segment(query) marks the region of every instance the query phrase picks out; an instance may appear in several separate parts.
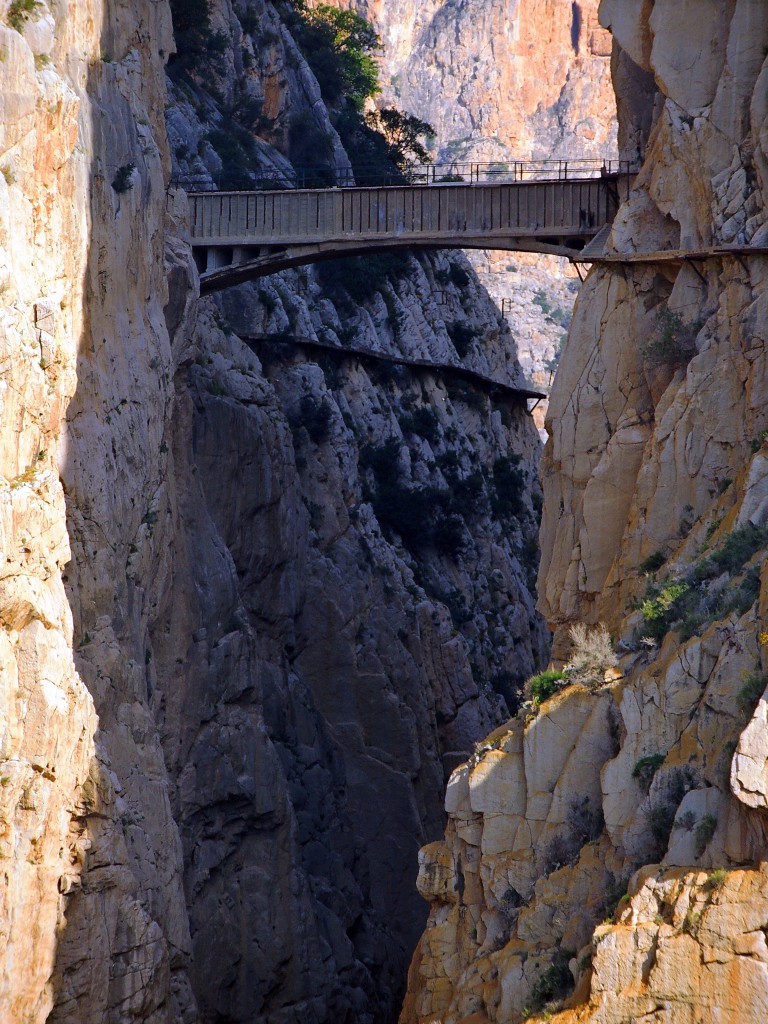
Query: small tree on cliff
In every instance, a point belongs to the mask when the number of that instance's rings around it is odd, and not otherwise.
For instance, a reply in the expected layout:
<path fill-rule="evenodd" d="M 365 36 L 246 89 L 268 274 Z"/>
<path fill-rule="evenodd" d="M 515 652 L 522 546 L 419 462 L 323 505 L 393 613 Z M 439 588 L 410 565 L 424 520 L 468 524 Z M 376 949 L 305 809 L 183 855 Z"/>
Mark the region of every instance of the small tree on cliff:
<path fill-rule="evenodd" d="M 402 172 L 406 171 L 410 162 L 426 163 L 429 159 L 427 148 L 436 135 L 433 128 L 429 123 L 409 114 L 404 113 L 394 108 L 384 108 L 367 113 L 365 119 L 369 127 L 380 134 L 386 142 L 388 159 Z"/>
<path fill-rule="evenodd" d="M 338 9 L 327 4 L 320 4 L 310 9 L 304 0 L 293 0 L 291 14 L 287 18 L 288 25 L 319 84 L 324 100 L 331 105 L 348 104 L 361 111 L 366 100 L 380 92 L 377 65 L 373 54 L 381 49 L 381 41 L 370 23 L 353 11 Z"/>

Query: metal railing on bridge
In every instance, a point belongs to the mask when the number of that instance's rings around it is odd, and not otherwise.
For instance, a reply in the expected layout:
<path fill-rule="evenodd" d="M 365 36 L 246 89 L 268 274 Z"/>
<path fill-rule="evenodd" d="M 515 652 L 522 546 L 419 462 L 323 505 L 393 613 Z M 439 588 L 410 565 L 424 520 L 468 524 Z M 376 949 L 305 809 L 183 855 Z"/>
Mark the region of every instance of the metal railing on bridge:
<path fill-rule="evenodd" d="M 190 192 L 231 191 L 272 191 L 285 189 L 379 187 L 445 184 L 497 184 L 530 181 L 562 181 L 632 174 L 634 169 L 628 161 L 583 159 L 551 159 L 553 160 L 494 162 L 458 161 L 440 163 L 412 164 L 401 170 L 394 169 L 389 171 L 374 166 L 353 168 L 303 167 L 256 171 L 239 171 L 234 174 L 225 172 L 215 175 L 177 175 L 171 183 Z"/>
<path fill-rule="evenodd" d="M 451 163 L 452 175 L 441 175 L 439 164 L 418 167 L 423 180 L 393 186 L 352 184 L 320 188 L 273 187 L 199 190 L 189 192 L 190 235 L 201 277 L 201 291 L 212 291 L 292 267 L 347 255 L 403 248 L 472 248 L 535 252 L 574 257 L 611 225 L 619 205 L 629 192 L 631 177 L 617 162 L 554 161 L 504 166 L 470 164 L 470 181 L 457 172 L 463 165 Z"/>

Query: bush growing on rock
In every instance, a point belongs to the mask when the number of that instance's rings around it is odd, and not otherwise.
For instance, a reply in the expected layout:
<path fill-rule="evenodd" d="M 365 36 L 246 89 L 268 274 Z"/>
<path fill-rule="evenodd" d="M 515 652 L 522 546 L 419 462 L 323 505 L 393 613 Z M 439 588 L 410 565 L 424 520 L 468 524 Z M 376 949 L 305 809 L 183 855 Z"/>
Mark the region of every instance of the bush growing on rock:
<path fill-rule="evenodd" d="M 327 4 L 320 4 L 311 9 L 303 0 L 292 0 L 292 9 L 286 16 L 287 23 L 317 80 L 325 101 L 333 105 L 347 99 L 358 110 L 362 109 L 366 99 L 379 92 L 378 68 L 373 54 L 381 48 L 381 41 L 370 23 L 353 11 L 341 10 Z"/>
<path fill-rule="evenodd" d="M 26 21 L 43 5 L 37 0 L 12 0 L 7 12 L 7 21 L 11 28 L 18 32 L 22 32 Z"/>
<path fill-rule="evenodd" d="M 463 321 L 455 321 L 446 325 L 447 332 L 459 356 L 463 358 L 468 352 L 477 335 L 475 330 L 467 323 Z"/>
<path fill-rule="evenodd" d="M 573 951 L 558 948 L 551 964 L 541 975 L 534 984 L 531 992 L 532 1008 L 536 1013 L 553 1003 L 558 1004 L 574 987 L 574 980 L 569 967 L 569 962 L 575 955 Z M 551 1005 L 552 1009 L 558 1008 Z"/>
<path fill-rule="evenodd" d="M 647 344 L 644 353 L 645 357 L 650 364 L 677 366 L 688 362 L 696 352 L 696 338 L 703 325 L 701 320 L 690 323 L 685 322 L 680 313 L 667 308 L 658 315 L 655 337 Z"/>
<path fill-rule="evenodd" d="M 298 431 L 303 428 L 315 444 L 319 444 L 329 436 L 332 417 L 332 410 L 330 404 L 324 399 L 319 402 L 311 395 L 304 395 L 301 400 L 298 412 L 289 418 L 289 424 L 294 433 L 294 437 L 298 439 Z"/>
<path fill-rule="evenodd" d="M 360 305 L 373 299 L 375 295 L 389 284 L 394 284 L 409 271 L 409 255 L 401 252 L 391 252 L 322 262 L 317 269 L 321 284 L 332 293 L 346 292 L 356 305 Z"/>
<path fill-rule="evenodd" d="M 738 696 L 738 705 L 746 717 L 751 717 L 768 684 L 768 678 L 760 672 L 748 674 L 743 677 L 743 685 Z"/>
<path fill-rule="evenodd" d="M 691 768 L 671 768 L 662 780 L 646 809 L 645 816 L 652 841 L 648 856 L 655 861 L 660 861 L 666 852 L 678 809 L 685 794 L 696 786 L 696 778 Z"/>
<path fill-rule="evenodd" d="M 576 623 L 570 630 L 570 636 L 573 646 L 570 661 L 566 669 L 569 682 L 577 683 L 590 688 L 596 688 L 604 683 L 606 674 L 610 670 L 616 668 L 618 661 L 610 636 L 605 626 L 601 624 L 591 631 L 583 623 Z"/>
<path fill-rule="evenodd" d="M 636 762 L 632 774 L 633 778 L 636 778 L 643 789 L 647 792 L 649 789 L 654 776 L 665 760 L 665 755 L 658 752 L 657 754 L 649 755 L 642 757 Z"/>
<path fill-rule="evenodd" d="M 695 842 L 695 854 L 697 858 L 702 856 L 711 839 L 714 835 L 717 825 L 717 820 L 713 815 L 709 814 L 704 816 L 696 827 L 694 832 Z"/>
<path fill-rule="evenodd" d="M 768 541 L 768 526 L 758 527 L 748 523 L 733 531 L 713 553 L 689 567 L 687 572 L 662 582 L 650 584 L 639 606 L 643 614 L 645 634 L 655 640 L 660 640 L 672 629 L 678 630 L 684 640 L 696 635 L 705 624 L 733 612 L 740 616 L 750 608 L 759 594 L 759 569 L 756 565 L 744 572 L 745 566 Z M 737 586 L 731 586 L 728 577 L 739 579 Z"/>
<path fill-rule="evenodd" d="M 393 438 L 381 446 L 368 445 L 362 450 L 360 458 L 361 469 L 372 471 L 374 487 L 368 487 L 364 495 L 366 500 L 370 500 L 382 529 L 398 534 L 406 547 L 414 554 L 420 553 L 427 547 L 434 547 L 442 554 L 456 558 L 466 545 L 466 531 L 463 519 L 455 509 L 450 489 L 433 486 L 411 486 L 401 479 L 399 460 L 402 443 Z"/>
<path fill-rule="evenodd" d="M 569 681 L 563 671 L 553 670 L 547 670 L 529 679 L 525 688 L 526 699 L 533 701 L 533 707 L 537 707 L 567 685 Z"/>
<path fill-rule="evenodd" d="M 492 507 L 494 512 L 499 518 L 506 519 L 518 517 L 524 512 L 524 506 L 522 496 L 525 484 L 525 476 L 522 470 L 518 468 L 521 459 L 519 455 L 501 457 L 495 460 L 493 467 L 493 473 L 494 495 L 492 499 Z"/>

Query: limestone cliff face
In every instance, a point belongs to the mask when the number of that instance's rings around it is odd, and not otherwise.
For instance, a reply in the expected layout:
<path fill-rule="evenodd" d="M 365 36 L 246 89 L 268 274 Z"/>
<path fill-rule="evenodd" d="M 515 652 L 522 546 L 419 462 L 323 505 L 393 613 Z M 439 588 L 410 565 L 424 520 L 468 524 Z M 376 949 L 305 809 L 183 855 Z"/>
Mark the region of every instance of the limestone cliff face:
<path fill-rule="evenodd" d="M 646 152 L 643 168 L 615 224 L 607 250 L 617 255 L 705 252 L 695 263 L 662 256 L 594 267 L 583 287 L 552 396 L 542 473 L 545 497 L 539 589 L 541 607 L 556 631 L 555 656 L 567 662 L 569 624 L 605 622 L 620 655 L 623 679 L 604 685 L 566 687 L 532 716 L 491 734 L 476 758 L 454 773 L 448 788 L 446 839 L 421 851 L 420 887 L 433 909 L 412 969 L 403 1021 L 517 1022 L 522 1019 L 582 1022 L 764 1020 L 768 999 L 764 872 L 753 866 L 765 857 L 766 596 L 765 347 L 767 192 L 765 83 L 768 30 L 763 5 L 753 2 L 635 4 L 603 0 L 600 20 L 615 35 L 613 63 L 625 156 Z"/>
<path fill-rule="evenodd" d="M 597 22 L 597 0 L 575 3 L 558 0 L 521 0 L 511 4 L 497 0 L 478 6 L 466 0 L 456 3 L 434 0 L 416 5 L 399 0 L 358 0 L 353 6 L 376 26 L 384 45 L 385 90 L 383 99 L 430 121 L 436 130 L 438 158 L 483 161 L 588 156 L 603 157 L 615 137 L 615 124 L 607 114 L 614 106 L 610 77 L 611 38 Z"/>
<path fill-rule="evenodd" d="M 164 63 L 175 47 L 165 2 L 39 4 L 26 19 L 6 4 L 0 17 L 2 124 L 0 139 L 0 299 L 3 352 L 2 530 L 4 562 L 0 595 L 2 934 L 4 949 L 0 1018 L 4 1022 L 303 1022 L 392 1020 L 398 1013 L 406 964 L 424 918 L 414 890 L 417 845 L 440 834 L 445 775 L 502 716 L 520 681 L 546 657 L 548 636 L 528 590 L 536 555 L 537 435 L 523 407 L 507 393 L 491 396 L 450 371 L 462 363 L 513 386 L 520 376 L 510 335 L 460 256 L 394 261 L 360 283 L 311 271 L 281 275 L 216 303 L 197 301 L 197 274 L 185 236 L 185 196 L 169 186 L 173 170 L 207 176 L 221 167 L 229 102 L 245 97 L 267 112 L 253 143 L 260 166 L 286 167 L 284 134 L 294 113 L 308 114 L 341 165 L 345 160 L 310 72 L 272 4 L 212 2 L 213 61 L 205 81 L 165 79 Z M 448 366 L 410 370 L 344 353 L 344 345 Z M 337 346 L 331 354 L 278 341 L 286 333 Z M 271 338 L 246 346 L 234 331 Z"/>
<path fill-rule="evenodd" d="M 2 582 L 0 590 L 2 710 L 0 765 L 2 840 L 2 973 L 0 999 L 2 1021 L 42 1021 L 90 987 L 105 1013 L 119 1002 L 129 1014 L 144 1006 L 146 1020 L 161 1020 L 152 1011 L 167 1000 L 170 957 L 148 907 L 153 898 L 164 911 L 181 901 L 180 874 L 171 868 L 140 904 L 127 846 L 116 825 L 117 780 L 102 746 L 97 690 L 129 670 L 127 658 L 112 646 L 114 674 L 103 660 L 99 684 L 88 689 L 73 641 L 73 617 L 64 589 L 73 585 L 72 555 L 86 582 L 77 591 L 87 608 L 101 592 L 100 627 L 108 639 L 115 616 L 115 561 L 125 558 L 124 532 L 141 517 L 139 496 L 149 491 L 141 473 L 126 473 L 129 460 L 141 467 L 154 460 L 151 443 L 163 414 L 155 395 L 158 377 L 145 364 L 164 354 L 162 245 L 163 189 L 162 125 L 163 75 L 156 53 L 170 46 L 170 22 L 163 4 L 113 4 L 107 13 L 96 3 L 38 3 L 31 12 L 5 3 L 0 21 L 2 124 L 0 131 L 0 285 L 2 368 Z M 78 930 L 77 907 L 96 906 L 78 952 L 92 954 L 83 972 L 67 956 L 68 936 Z M 154 777 L 153 805 L 164 832 L 156 841 L 173 852 L 176 838 L 161 778 Z M 89 376 L 106 384 L 93 405 L 64 420 Z M 111 186 L 119 166 L 136 161 L 131 194 L 119 195 Z M 152 735 L 144 737 L 146 756 L 134 759 L 136 777 L 151 764 Z M 104 420 L 124 412 L 125 437 L 104 429 Z M 81 627 L 79 602 L 75 602 L 75 645 L 90 643 Z M 82 530 L 73 530 L 65 512 L 65 490 L 71 513 L 76 502 Z M 189 940 L 182 927 L 173 938 L 182 950 Z M 141 996 L 135 996 L 137 971 L 142 971 Z M 88 434 L 89 454 L 78 440 Z"/>

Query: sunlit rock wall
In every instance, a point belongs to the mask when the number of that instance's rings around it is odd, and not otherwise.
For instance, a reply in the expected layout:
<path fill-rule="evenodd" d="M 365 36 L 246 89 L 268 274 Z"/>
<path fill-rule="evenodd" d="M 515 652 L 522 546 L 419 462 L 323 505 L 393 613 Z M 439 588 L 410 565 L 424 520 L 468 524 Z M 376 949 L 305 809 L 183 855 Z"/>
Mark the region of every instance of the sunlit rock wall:
<path fill-rule="evenodd" d="M 541 469 L 545 495 L 539 604 L 556 632 L 554 658 L 568 662 L 570 623 L 606 623 L 625 674 L 617 683 L 567 687 L 538 710 L 491 734 L 476 758 L 452 775 L 446 802 L 450 820 L 445 840 L 422 850 L 420 885 L 433 910 L 411 973 L 403 1021 L 583 1021 L 763 1021 L 768 1005 L 765 882 L 760 864 L 765 856 L 766 510 L 765 498 L 766 278 L 766 85 L 768 34 L 763 5 L 755 2 L 635 4 L 603 1 L 600 21 L 615 34 L 614 70 L 624 156 L 646 152 L 644 166 L 614 226 L 609 248 L 614 254 L 704 253 L 696 262 L 651 255 L 646 262 L 595 266 L 580 293 L 548 414 L 549 439 Z"/>

